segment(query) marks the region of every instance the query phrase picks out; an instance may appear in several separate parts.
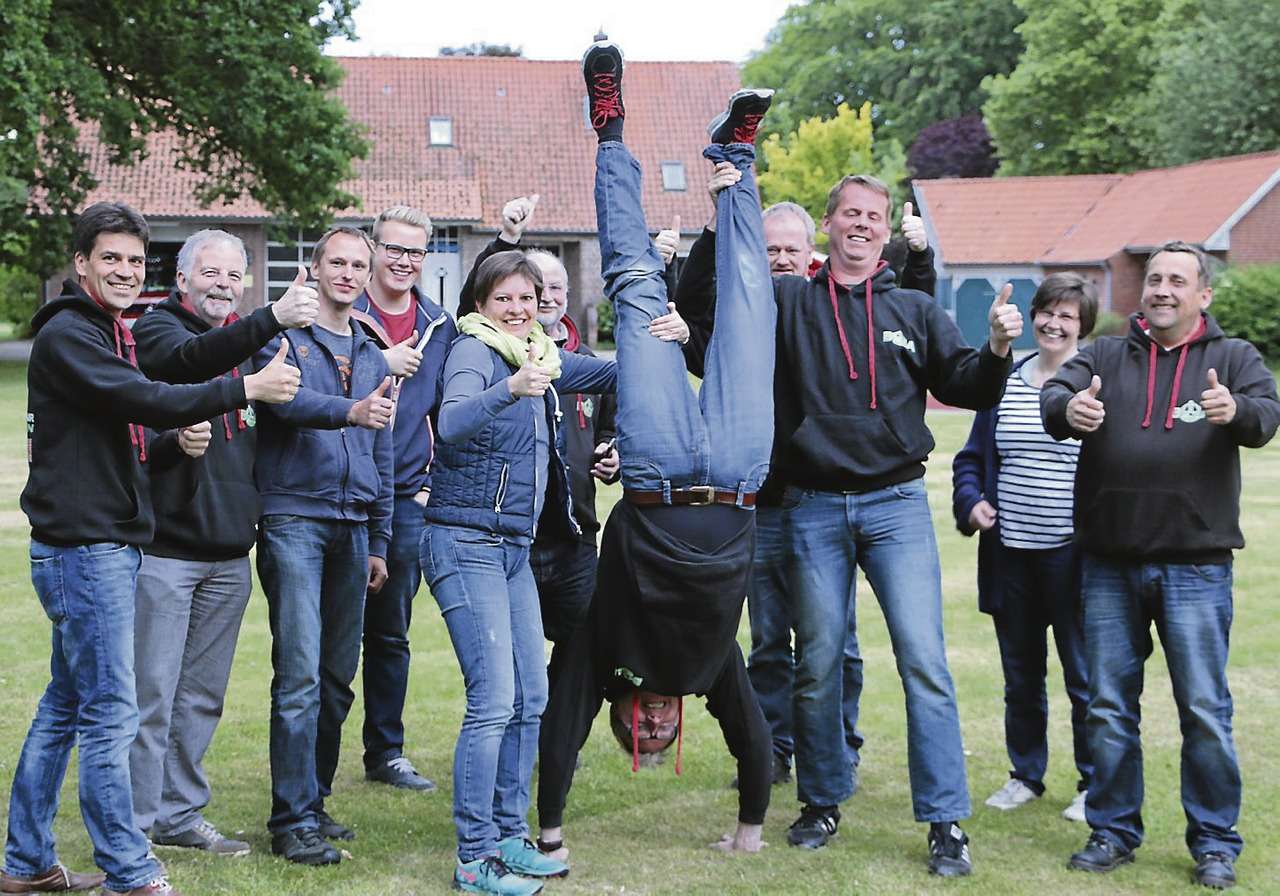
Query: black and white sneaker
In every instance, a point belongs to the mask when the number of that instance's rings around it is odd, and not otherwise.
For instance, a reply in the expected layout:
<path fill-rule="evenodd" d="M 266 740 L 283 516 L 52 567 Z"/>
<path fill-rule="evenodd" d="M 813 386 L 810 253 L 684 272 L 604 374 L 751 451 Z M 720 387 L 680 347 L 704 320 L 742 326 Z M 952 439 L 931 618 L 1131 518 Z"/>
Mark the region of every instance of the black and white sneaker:
<path fill-rule="evenodd" d="M 223 835 L 211 824 L 202 818 L 197 824 L 188 830 L 172 834 L 152 834 L 151 841 L 155 846 L 168 847 L 179 847 L 203 850 L 215 855 L 225 857 L 238 857 L 248 855 L 252 849 L 248 842 L 236 840 Z"/>
<path fill-rule="evenodd" d="M 601 138 L 620 139 L 622 124 L 625 114 L 622 96 L 623 57 L 621 50 L 601 33 L 584 54 L 582 64 L 588 99 L 588 116 L 593 128 Z"/>
<path fill-rule="evenodd" d="M 1215 889 L 1228 889 L 1234 887 L 1237 882 L 1234 866 L 1234 859 L 1230 854 L 1223 852 L 1210 852 L 1199 855 L 1193 874 L 1193 881 L 1203 887 Z"/>
<path fill-rule="evenodd" d="M 747 88 L 738 91 L 731 96 L 725 110 L 710 123 L 707 128 L 711 143 L 723 145 L 738 143 L 754 145 L 758 127 L 770 105 L 775 91 L 767 88 Z"/>
<path fill-rule="evenodd" d="M 804 805 L 800 817 L 789 827 L 787 838 L 790 845 L 811 849 L 817 849 L 826 845 L 830 839 L 836 835 L 841 816 L 837 806 L 824 807 Z"/>
<path fill-rule="evenodd" d="M 968 847 L 969 839 L 955 822 L 931 823 L 928 838 L 928 844 L 930 856 L 928 866 L 930 873 L 943 877 L 956 877 L 969 875 L 972 870 L 970 852 Z"/>

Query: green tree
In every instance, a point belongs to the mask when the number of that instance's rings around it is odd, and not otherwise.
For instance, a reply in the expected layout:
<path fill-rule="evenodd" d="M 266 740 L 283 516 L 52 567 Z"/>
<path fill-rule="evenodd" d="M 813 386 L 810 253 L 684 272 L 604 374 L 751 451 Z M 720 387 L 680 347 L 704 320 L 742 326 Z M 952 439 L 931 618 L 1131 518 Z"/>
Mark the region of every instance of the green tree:
<path fill-rule="evenodd" d="M 1165 12 L 1163 24 L 1176 34 L 1173 45 L 1163 50 L 1150 84 L 1144 109 L 1150 128 L 1147 147 L 1152 163 L 1162 165 L 1180 164 L 1213 157 L 1276 149 L 1280 144 L 1280 67 L 1274 63 L 1280 56 L 1280 0 L 1219 0 L 1211 9 L 1185 10 L 1186 4 L 1172 4 Z"/>
<path fill-rule="evenodd" d="M 881 134 L 909 145 L 920 129 L 934 122 L 977 113 L 987 97 L 981 85 L 985 76 L 1012 71 L 1023 44 L 1015 29 L 1023 15 L 1012 0 L 993 0 L 980 4 L 965 0 L 815 0 L 789 8 L 767 38 L 766 47 L 744 65 L 744 83 L 780 89 L 765 123 L 767 133 L 787 133 L 797 129 L 802 119 L 829 116 L 841 102 L 856 107 L 869 100 L 872 104 L 872 119 Z"/>
<path fill-rule="evenodd" d="M 204 203 L 248 193 L 275 215 L 299 226 L 318 226 L 336 209 L 354 205 L 356 199 L 338 186 L 353 175 L 352 159 L 366 152 L 366 144 L 331 91 L 343 74 L 339 64 L 321 53 L 330 38 L 354 36 L 351 13 L 359 0 L 280 0 L 268 4 L 238 0 L 4 0 L 0 16 L 0 260 L 40 274 L 51 273 L 65 258 L 73 215 L 95 183 L 81 139 L 82 123 L 97 123 L 99 139 L 119 164 L 140 158 L 150 134 L 168 132 L 176 136 L 180 166 L 206 174 L 198 199 Z"/>
<path fill-rule="evenodd" d="M 1143 105 L 1155 68 L 1162 63 L 1163 43 L 1161 13 L 1168 0 L 1015 0 L 1027 18 L 1018 28 L 1027 48 L 1011 75 L 994 75 L 984 83 L 991 96 L 982 110 L 1001 159 L 1000 174 L 1070 174 L 1127 171 L 1148 166 Z"/>
<path fill-rule="evenodd" d="M 838 106 L 833 117 L 826 119 L 815 117 L 800 122 L 798 128 L 784 137 L 777 134 L 770 135 L 762 145 L 762 155 L 768 166 L 759 175 L 758 180 L 762 201 L 766 205 L 785 200 L 795 202 L 803 207 L 818 221 L 824 216 L 828 191 L 844 175 L 858 173 L 875 175 L 889 185 L 897 184 L 906 177 L 905 155 L 900 144 L 893 140 L 878 142 L 874 141 L 871 105 L 868 101 L 856 112 L 843 102 Z"/>

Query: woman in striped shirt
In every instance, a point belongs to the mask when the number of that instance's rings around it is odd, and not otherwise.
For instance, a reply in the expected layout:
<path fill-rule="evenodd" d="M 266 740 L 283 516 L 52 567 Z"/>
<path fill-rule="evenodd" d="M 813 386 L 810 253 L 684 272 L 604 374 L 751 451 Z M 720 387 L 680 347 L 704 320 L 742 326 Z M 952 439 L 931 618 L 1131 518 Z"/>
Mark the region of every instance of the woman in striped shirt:
<path fill-rule="evenodd" d="M 1091 333 L 1097 314 L 1097 295 L 1091 283 L 1075 273 L 1060 273 L 1047 276 L 1031 301 L 1033 332 L 1038 350 L 1014 366 L 999 406 L 976 416 L 967 442 L 953 463 L 953 507 L 958 529 L 967 536 L 980 532 L 978 568 L 980 610 L 993 616 L 1005 680 L 1005 741 L 1012 768 L 1009 781 L 986 801 L 987 806 L 1009 811 L 1042 796 L 1047 762 L 1046 629 L 1052 627 L 1071 705 L 1075 763 L 1079 773 L 1076 796 L 1062 815 L 1071 820 L 1084 821 L 1084 799 L 1092 769 L 1085 728 L 1088 689 L 1080 615 L 1079 560 L 1073 541 L 1073 491 L 1079 441 L 1056 441 L 1043 430 L 1039 404 L 1040 388 L 1078 349 L 1079 340 Z"/>

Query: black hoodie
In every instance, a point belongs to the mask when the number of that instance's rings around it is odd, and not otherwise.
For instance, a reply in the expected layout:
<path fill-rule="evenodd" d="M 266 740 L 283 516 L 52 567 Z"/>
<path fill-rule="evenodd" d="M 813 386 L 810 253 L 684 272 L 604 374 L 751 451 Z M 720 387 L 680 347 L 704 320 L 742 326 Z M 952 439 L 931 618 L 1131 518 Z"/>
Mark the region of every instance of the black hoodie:
<path fill-rule="evenodd" d="M 213 420 L 212 439 L 203 457 L 193 459 L 179 450 L 175 430 L 159 435 L 152 444 L 149 465 L 153 505 L 157 519 L 155 539 L 146 552 L 165 557 L 198 561 L 228 560 L 245 556 L 255 542 L 260 503 L 253 477 L 257 419 L 251 410 L 226 412 Z M 215 329 L 183 305 L 176 292 L 137 321 L 133 327 L 140 369 L 149 377 L 172 383 L 202 382 L 220 377 L 232 379 L 252 374 L 251 356 L 283 330 L 269 307 Z"/>
<path fill-rule="evenodd" d="M 173 386 L 148 380 L 131 362 L 127 334 L 122 339 L 117 321 L 93 301 L 76 282 L 67 280 L 62 296 L 40 308 L 33 320 L 34 338 L 28 370 L 28 480 L 20 498 L 35 540 L 64 547 L 108 541 L 143 546 L 153 540 L 154 519 L 144 461 L 146 454 L 134 428 L 138 425 L 164 430 L 188 425 L 246 405 L 243 379 L 225 379 L 202 385 Z"/>
<path fill-rule="evenodd" d="M 1238 447 L 1261 447 L 1271 439 L 1280 423 L 1280 406 L 1273 377 L 1256 349 L 1245 340 L 1227 338 L 1212 316 L 1204 313 L 1202 325 L 1188 343 L 1169 351 L 1149 338 L 1142 315 L 1134 314 L 1127 336 L 1100 338 L 1066 362 L 1041 391 L 1041 408 L 1046 431 L 1056 439 L 1074 437 L 1083 440 L 1075 482 L 1075 528 L 1077 541 L 1086 552 L 1132 561 L 1195 563 L 1225 562 L 1244 542 L 1239 526 L 1240 463 Z M 1094 433 L 1078 433 L 1066 423 L 1066 405 L 1076 393 L 1088 387 L 1095 373 L 1102 380 L 1099 396 L 1107 415 Z M 1237 403 L 1235 418 L 1224 426 L 1209 423 L 1199 403 L 1212 367 Z"/>

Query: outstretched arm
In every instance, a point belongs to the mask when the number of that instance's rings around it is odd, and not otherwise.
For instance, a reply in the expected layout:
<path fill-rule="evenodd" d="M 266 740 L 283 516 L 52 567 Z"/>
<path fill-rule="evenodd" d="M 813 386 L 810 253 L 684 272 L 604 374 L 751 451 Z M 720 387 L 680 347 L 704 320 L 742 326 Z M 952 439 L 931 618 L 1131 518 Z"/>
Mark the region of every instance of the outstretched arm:
<path fill-rule="evenodd" d="M 735 642 L 722 671 L 707 694 L 707 710 L 718 720 L 728 748 L 738 762 L 739 794 L 738 828 L 733 837 L 716 845 L 720 848 L 756 852 L 765 844 L 759 838 L 769 801 L 772 769 L 772 751 L 770 733 L 749 680 L 740 648 Z"/>

